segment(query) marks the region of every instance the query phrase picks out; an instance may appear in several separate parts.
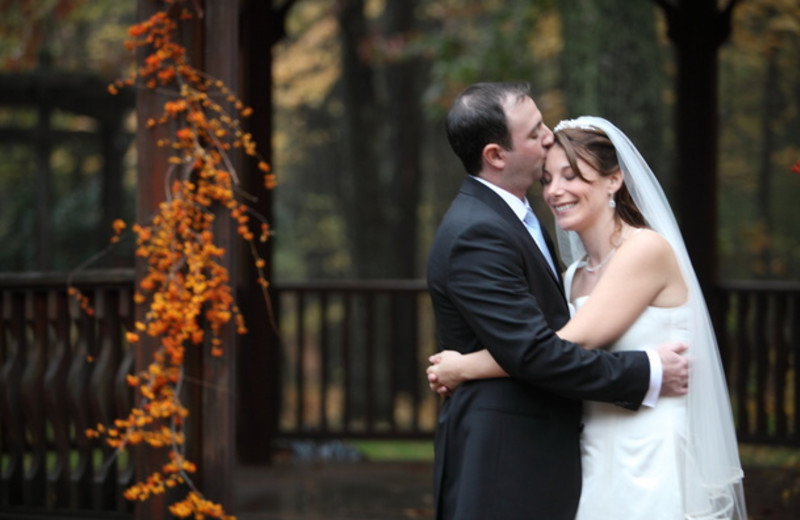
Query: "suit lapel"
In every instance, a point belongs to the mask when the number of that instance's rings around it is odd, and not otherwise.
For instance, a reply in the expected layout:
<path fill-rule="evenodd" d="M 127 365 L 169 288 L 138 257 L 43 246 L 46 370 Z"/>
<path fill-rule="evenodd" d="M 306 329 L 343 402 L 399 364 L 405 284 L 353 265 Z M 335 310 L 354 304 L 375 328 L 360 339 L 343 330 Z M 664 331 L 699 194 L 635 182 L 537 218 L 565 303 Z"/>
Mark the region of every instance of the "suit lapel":
<path fill-rule="evenodd" d="M 554 260 L 556 267 L 558 271 L 556 274 L 558 284 L 565 298 L 563 281 L 562 274 L 560 267 L 560 258 L 557 254 L 556 249 L 550 235 L 545 226 L 541 226 L 542 231 L 548 248 L 550 252 L 551 256 Z"/>
<path fill-rule="evenodd" d="M 560 293 L 565 297 L 560 273 L 554 273 L 525 226 L 503 199 L 489 188 L 471 177 L 467 177 L 462 185 L 461 192 L 477 198 L 488 205 L 503 218 L 518 237 L 521 242 L 530 246 L 525 248 L 548 273 L 557 286 Z M 557 259 L 553 243 L 546 229 L 542 225 L 542 230 L 553 260 Z"/>

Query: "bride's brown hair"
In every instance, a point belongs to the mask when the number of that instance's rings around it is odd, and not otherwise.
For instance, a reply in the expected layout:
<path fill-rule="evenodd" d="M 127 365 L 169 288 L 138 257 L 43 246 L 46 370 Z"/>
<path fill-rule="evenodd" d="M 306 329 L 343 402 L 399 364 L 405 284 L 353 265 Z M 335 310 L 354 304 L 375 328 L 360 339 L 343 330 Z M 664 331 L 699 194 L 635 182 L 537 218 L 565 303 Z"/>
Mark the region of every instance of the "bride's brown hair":
<path fill-rule="evenodd" d="M 607 135 L 600 130 L 592 128 L 565 128 L 554 133 L 555 144 L 562 147 L 573 172 L 585 182 L 589 183 L 578 166 L 578 157 L 597 170 L 600 175 L 605 177 L 620 170 L 616 150 Z M 615 216 L 631 226 L 638 227 L 646 227 L 646 221 L 632 199 L 623 178 L 623 183 L 614 195 L 615 206 Z"/>

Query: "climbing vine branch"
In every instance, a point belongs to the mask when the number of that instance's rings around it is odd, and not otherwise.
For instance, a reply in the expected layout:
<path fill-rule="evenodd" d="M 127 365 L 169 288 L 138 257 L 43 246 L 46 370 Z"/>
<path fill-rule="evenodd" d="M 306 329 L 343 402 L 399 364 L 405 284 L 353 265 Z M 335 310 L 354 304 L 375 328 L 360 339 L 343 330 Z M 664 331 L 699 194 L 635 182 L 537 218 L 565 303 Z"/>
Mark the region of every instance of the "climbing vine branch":
<path fill-rule="evenodd" d="M 152 360 L 143 371 L 128 376 L 128 383 L 137 389 L 142 400 L 126 416 L 88 430 L 86 435 L 101 439 L 118 450 L 141 444 L 166 452 L 164 463 L 149 475 L 142 476 L 123 493 L 128 500 L 146 500 L 180 485 L 188 487 L 186 497 L 170 506 L 170 512 L 177 517 L 228 518 L 222 505 L 207 500 L 191 480 L 197 466 L 185 457 L 184 424 L 190 412 L 181 400 L 181 387 L 185 381 L 184 360 L 187 348 L 209 348 L 211 356 L 222 356 L 225 346 L 221 337 L 225 327 L 232 326 L 242 335 L 247 330 L 233 295 L 229 273 L 223 262 L 226 251 L 216 243 L 215 221 L 226 214 L 235 222 L 238 235 L 250 245 L 261 291 L 269 305 L 264 259 L 259 254 L 255 243 L 267 241 L 271 232 L 267 221 L 247 204 L 255 199 L 242 191 L 231 154 L 239 150 L 256 162 L 264 177 L 265 189 L 273 189 L 276 180 L 268 165 L 259 155 L 252 137 L 239 122 L 253 113 L 224 83 L 193 67 L 187 58 L 187 49 L 176 40 L 180 22 L 203 14 L 191 0 L 164 0 L 165 8 L 130 28 L 126 47 L 131 51 L 145 49 L 144 61 L 127 77 L 108 86 L 111 95 L 126 87 L 144 88 L 169 94 L 160 116 L 148 119 L 144 133 L 162 125 L 170 129 L 170 137 L 157 140 L 156 145 L 169 151 L 164 199 L 150 221 L 129 226 L 136 238 L 136 254 L 146 267 L 134 295 L 135 302 L 147 310 L 127 334 L 127 342 L 136 345 L 146 337 L 155 346 Z M 129 228 L 125 221 L 115 220 L 113 243 Z M 91 312 L 90 301 L 74 288 L 69 289 L 86 311 Z"/>

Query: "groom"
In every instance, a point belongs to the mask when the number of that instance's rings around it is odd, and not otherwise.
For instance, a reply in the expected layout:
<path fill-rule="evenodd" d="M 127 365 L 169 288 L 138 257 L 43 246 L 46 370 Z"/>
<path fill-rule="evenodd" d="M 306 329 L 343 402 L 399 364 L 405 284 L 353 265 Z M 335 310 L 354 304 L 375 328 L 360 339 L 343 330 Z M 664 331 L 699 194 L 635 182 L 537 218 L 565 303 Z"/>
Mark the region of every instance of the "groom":
<path fill-rule="evenodd" d="M 435 439 L 434 494 L 437 520 L 541 519 L 546 520 L 573 520 L 577 508 L 581 484 L 579 441 L 582 400 L 607 401 L 635 411 L 641 404 L 652 405 L 659 395 L 684 395 L 689 371 L 679 345 L 666 345 L 657 351 L 614 353 L 585 349 L 560 339 L 554 332 L 570 319 L 559 273 L 548 263 L 556 256 L 549 239 L 544 237 L 541 251 L 523 222 L 528 204 L 526 192 L 541 176 L 546 152 L 554 140 L 525 84 L 483 83 L 470 86 L 455 99 L 447 120 L 448 140 L 469 174 L 439 227 L 428 260 L 428 284 L 435 313 L 439 346 L 467 353 L 486 348 L 511 377 L 465 382 L 442 406 Z"/>

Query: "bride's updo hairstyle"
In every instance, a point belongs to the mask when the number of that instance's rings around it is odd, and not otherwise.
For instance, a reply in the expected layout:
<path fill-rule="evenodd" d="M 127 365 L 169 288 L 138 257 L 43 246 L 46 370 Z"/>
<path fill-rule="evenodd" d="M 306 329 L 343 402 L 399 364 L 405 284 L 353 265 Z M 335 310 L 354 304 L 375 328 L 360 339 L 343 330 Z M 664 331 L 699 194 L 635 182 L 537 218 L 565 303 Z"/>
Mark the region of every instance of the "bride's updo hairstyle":
<path fill-rule="evenodd" d="M 620 170 L 616 150 L 607 135 L 600 130 L 593 128 L 571 128 L 555 129 L 555 144 L 562 147 L 573 172 L 585 182 L 589 183 L 578 167 L 578 159 L 581 159 L 596 169 L 601 176 L 605 177 Z M 644 218 L 634 202 L 623 180 L 621 187 L 614 195 L 615 206 L 615 216 L 631 226 L 638 227 L 645 227 L 646 223 Z"/>

